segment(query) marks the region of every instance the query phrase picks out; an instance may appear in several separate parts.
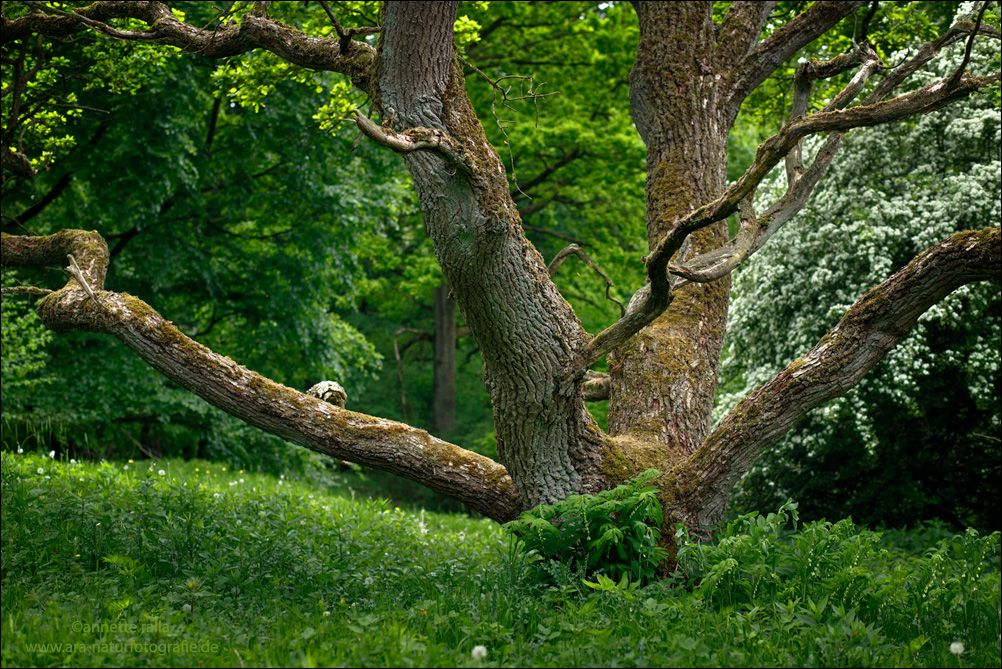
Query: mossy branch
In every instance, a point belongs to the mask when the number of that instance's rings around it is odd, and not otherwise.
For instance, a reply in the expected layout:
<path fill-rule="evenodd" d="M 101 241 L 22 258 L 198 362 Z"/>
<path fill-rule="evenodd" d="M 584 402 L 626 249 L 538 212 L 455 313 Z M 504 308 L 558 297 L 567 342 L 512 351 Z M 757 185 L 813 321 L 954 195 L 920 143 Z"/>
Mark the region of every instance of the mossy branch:
<path fill-rule="evenodd" d="M 372 73 L 377 51 L 368 44 L 352 40 L 342 49 L 338 38 L 314 37 L 267 16 L 267 11 L 253 11 L 245 15 L 239 24 L 230 21 L 205 30 L 186 23 L 175 16 L 167 5 L 159 2 L 125 1 L 105 1 L 69 10 L 56 8 L 44 3 L 25 2 L 35 11 L 13 20 L 3 19 L 2 44 L 29 38 L 36 34 L 56 37 L 70 35 L 90 28 L 114 39 L 125 41 L 156 42 L 210 58 L 232 57 L 256 49 L 264 49 L 295 65 L 311 69 L 332 71 L 347 75 L 356 86 L 367 93 L 372 94 Z M 121 18 L 136 19 L 146 24 L 145 30 L 123 30 L 110 26 L 109 21 Z"/>
<path fill-rule="evenodd" d="M 502 522 L 515 518 L 521 510 L 521 502 L 506 468 L 492 460 L 441 440 L 408 425 L 334 407 L 323 400 L 272 381 L 190 339 L 146 303 L 128 294 L 102 291 L 108 248 L 98 233 L 68 230 L 50 236 L 26 237 L 2 234 L 1 254 L 3 267 L 44 267 L 71 254 L 70 280 L 64 288 L 49 294 L 39 302 L 38 313 L 44 325 L 57 332 L 86 331 L 113 335 L 166 377 L 233 416 L 288 441 L 322 453 L 400 475 L 463 502 L 487 516 Z"/>
<path fill-rule="evenodd" d="M 433 128 L 415 127 L 399 133 L 387 126 L 379 125 L 369 119 L 359 110 L 355 110 L 355 122 L 361 132 L 378 143 L 400 153 L 408 153 L 420 150 L 432 151 L 444 157 L 453 165 L 467 173 L 472 171 L 463 158 L 456 142 L 444 132 Z"/>

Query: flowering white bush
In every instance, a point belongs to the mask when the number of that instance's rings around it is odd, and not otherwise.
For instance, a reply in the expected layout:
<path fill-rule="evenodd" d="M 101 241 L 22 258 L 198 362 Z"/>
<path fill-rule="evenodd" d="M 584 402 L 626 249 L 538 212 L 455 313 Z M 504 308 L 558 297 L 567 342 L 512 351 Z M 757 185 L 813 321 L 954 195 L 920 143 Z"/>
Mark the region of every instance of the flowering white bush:
<path fill-rule="evenodd" d="M 735 274 L 715 418 L 720 419 L 742 398 L 812 348 L 856 300 L 918 254 L 957 231 L 997 226 L 1002 218 L 1002 162 L 1002 114 L 990 98 L 981 95 L 904 123 L 856 131 L 844 138 L 842 147 L 809 203 Z M 873 476 L 876 452 L 890 443 L 900 452 L 934 447 L 922 444 L 975 432 L 998 433 L 1002 314 L 998 284 L 983 282 L 962 287 L 926 312 L 912 331 L 857 387 L 825 406 L 817 408 L 755 465 L 737 493 L 739 499 L 755 487 L 749 505 L 775 504 L 790 495 L 800 498 L 824 476 L 831 500 L 818 500 L 819 508 L 864 494 L 866 487 L 880 486 Z M 889 492 L 879 504 L 900 505 L 900 517 L 921 511 L 935 493 L 917 489 L 913 501 L 894 500 Z M 786 188 L 785 174 L 778 168 L 758 192 L 759 212 Z M 932 81 L 953 72 L 963 55 L 962 43 L 927 76 Z M 987 43 L 975 56 L 975 71 L 982 73 L 998 55 Z M 956 418 L 956 435 L 941 426 L 922 430 L 934 409 L 941 424 Z M 827 452 L 827 468 L 842 467 L 839 474 L 818 466 Z M 836 505 L 828 514 L 852 513 Z M 935 477 L 937 467 L 929 467 L 926 478 Z M 895 443 L 905 436 L 916 443 Z M 853 461 L 872 459 L 867 467 Z"/>

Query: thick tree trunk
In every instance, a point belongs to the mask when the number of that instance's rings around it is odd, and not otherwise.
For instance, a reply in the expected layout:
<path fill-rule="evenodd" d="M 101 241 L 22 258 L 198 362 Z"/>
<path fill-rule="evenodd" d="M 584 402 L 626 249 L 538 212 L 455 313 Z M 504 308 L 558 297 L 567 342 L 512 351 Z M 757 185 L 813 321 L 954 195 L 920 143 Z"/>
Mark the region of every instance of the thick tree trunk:
<path fill-rule="evenodd" d="M 637 4 L 640 27 L 638 54 L 631 77 L 631 104 L 636 125 L 647 146 L 647 170 L 646 197 L 648 240 L 652 250 L 684 216 L 718 196 L 725 186 L 728 121 L 721 116 L 718 97 L 723 93 L 712 72 L 714 35 L 711 7 L 706 3 L 644 3 Z M 708 433 L 726 317 L 729 280 L 682 288 L 664 314 L 609 356 L 611 383 L 609 418 L 610 433 L 634 441 L 659 445 L 663 451 L 662 469 L 693 452 Z M 702 253 L 726 242 L 726 228 L 722 222 L 695 235 L 689 251 Z"/>
<path fill-rule="evenodd" d="M 584 370 L 579 363 L 589 340 L 573 312 L 549 278 L 544 261 L 524 237 L 501 160 L 488 142 L 466 94 L 463 72 L 453 53 L 452 31 L 457 3 L 389 3 L 384 16 L 378 96 L 380 111 L 394 131 L 415 134 L 417 128 L 443 132 L 460 146 L 462 165 L 453 164 L 434 152 L 422 151 L 407 152 L 404 157 L 419 196 L 435 252 L 465 320 L 484 354 L 485 379 L 494 409 L 498 452 L 527 505 L 556 501 L 574 492 L 599 490 L 609 485 L 600 465 L 602 436 L 585 408 L 580 388 Z"/>
<path fill-rule="evenodd" d="M 848 390 L 906 333 L 920 313 L 961 284 L 999 277 L 999 228 L 959 234 L 932 248 L 861 299 L 814 349 L 746 399 L 707 437 L 727 307 L 728 281 L 719 261 L 739 258 L 734 244 L 706 256 L 726 242 L 723 219 L 741 208 L 743 225 L 758 243 L 803 203 L 838 144 L 831 138 L 808 170 L 798 164 L 799 144 L 807 134 L 844 131 L 923 113 L 998 81 L 998 77 L 954 76 L 884 102 L 883 98 L 944 46 L 975 32 L 1000 37 L 994 29 L 959 23 L 885 78 L 860 106 L 844 109 L 879 63 L 861 48 L 798 73 L 798 87 L 866 62 L 847 87 L 820 112 L 805 116 L 806 102 L 778 134 L 761 146 L 749 171 L 730 187 L 725 183 L 726 139 L 744 97 L 795 53 L 863 3 L 821 0 L 756 44 L 772 3 L 733 2 L 719 27 L 714 25 L 710 3 L 637 2 L 641 36 L 630 88 L 634 119 L 647 148 L 648 285 L 638 291 L 622 319 L 592 338 L 550 280 L 545 263 L 524 236 L 504 169 L 468 100 L 452 34 L 457 2 L 387 2 L 379 52 L 360 42 L 309 37 L 267 17 L 264 5 L 237 24 L 206 31 L 181 22 L 159 3 L 97 3 L 55 16 L 35 12 L 4 24 L 3 43 L 39 34 L 68 35 L 109 18 L 131 17 L 147 23 L 148 33 L 112 32 L 120 39 L 150 39 L 215 58 L 262 47 L 298 65 L 341 72 L 370 95 L 384 122 L 380 127 L 359 114 L 357 123 L 366 135 L 404 154 L 444 276 L 484 357 L 486 384 L 493 404 L 498 448 L 504 467 L 410 427 L 348 411 L 267 380 L 192 341 L 135 297 L 103 291 L 108 247 L 97 234 L 70 230 L 45 237 L 1 236 L 4 267 L 60 265 L 73 253 L 78 278 L 39 302 L 39 316 L 54 331 L 78 329 L 114 335 L 169 378 L 242 420 L 308 448 L 404 475 L 465 502 L 497 520 L 509 520 L 523 508 L 609 487 L 649 467 L 659 468 L 666 522 L 683 521 L 695 537 L 721 517 L 729 489 L 757 455 L 809 409 Z M 601 433 L 584 407 L 582 392 L 588 366 L 609 352 L 610 378 L 589 384 L 589 394 L 610 387 L 610 438 Z M 789 191 L 758 219 L 748 202 L 763 176 L 788 155 Z M 444 333 L 436 354 L 455 341 Z"/>

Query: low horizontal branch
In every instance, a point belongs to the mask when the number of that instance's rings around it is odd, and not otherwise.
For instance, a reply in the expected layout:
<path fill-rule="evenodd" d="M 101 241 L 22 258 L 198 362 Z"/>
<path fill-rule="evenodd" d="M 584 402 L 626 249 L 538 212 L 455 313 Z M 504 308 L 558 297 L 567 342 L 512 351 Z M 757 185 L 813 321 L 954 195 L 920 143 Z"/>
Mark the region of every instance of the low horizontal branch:
<path fill-rule="evenodd" d="M 400 475 L 465 503 L 477 511 L 500 522 L 516 518 L 521 509 L 518 495 L 505 467 L 488 458 L 433 437 L 425 431 L 404 424 L 337 408 L 319 399 L 266 378 L 190 339 L 143 301 L 130 295 L 100 290 L 107 261 L 107 245 L 103 245 L 103 262 L 93 257 L 98 234 L 69 230 L 46 237 L 2 236 L 2 266 L 44 266 L 57 261 L 65 250 L 79 258 L 90 254 L 92 262 L 80 264 L 96 294 L 93 300 L 73 281 L 39 301 L 37 311 L 44 325 L 57 332 L 80 330 L 113 335 L 169 379 L 231 415 L 265 431 L 315 451 Z M 101 281 L 97 281 L 97 268 L 101 268 Z"/>

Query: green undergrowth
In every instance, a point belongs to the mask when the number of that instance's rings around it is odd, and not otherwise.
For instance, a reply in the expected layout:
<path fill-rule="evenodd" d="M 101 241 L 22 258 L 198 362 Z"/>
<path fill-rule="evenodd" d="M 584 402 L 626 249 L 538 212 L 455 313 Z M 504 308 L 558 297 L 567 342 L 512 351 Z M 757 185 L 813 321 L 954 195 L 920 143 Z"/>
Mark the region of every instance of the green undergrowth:
<path fill-rule="evenodd" d="M 983 537 L 972 531 L 925 546 L 899 541 L 888 550 L 877 535 L 845 521 L 798 526 L 792 504 L 769 516 L 743 516 L 727 526 L 713 545 L 683 544 L 676 576 L 644 586 L 526 555 L 493 523 L 464 516 L 403 511 L 384 501 L 363 500 L 271 476 L 243 474 L 204 462 L 79 463 L 8 452 L 2 454 L 2 657 L 4 666 L 594 666 L 1000 666 L 999 534 Z"/>

